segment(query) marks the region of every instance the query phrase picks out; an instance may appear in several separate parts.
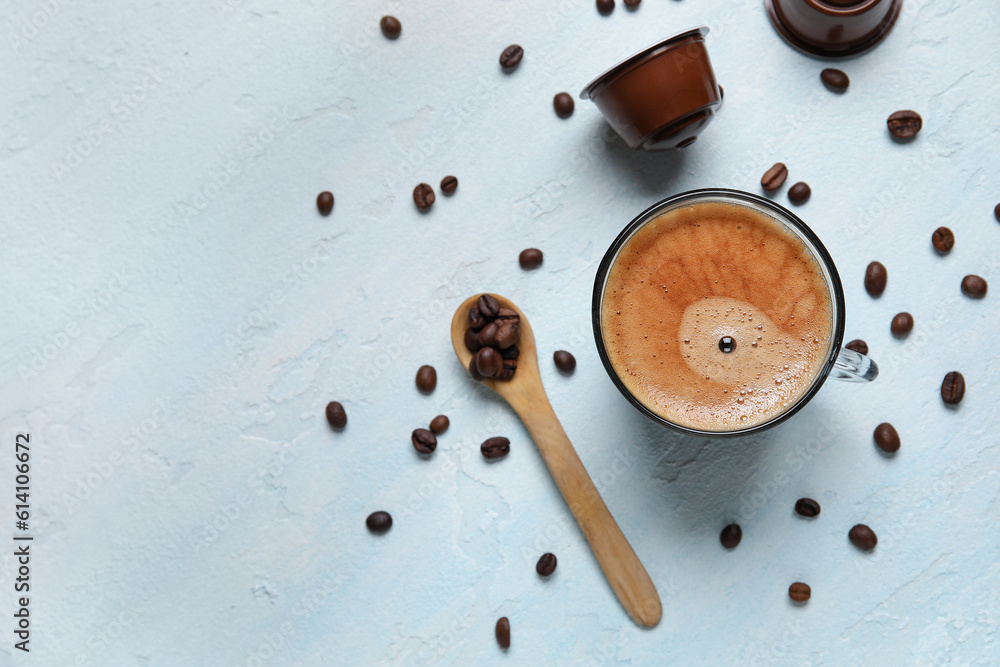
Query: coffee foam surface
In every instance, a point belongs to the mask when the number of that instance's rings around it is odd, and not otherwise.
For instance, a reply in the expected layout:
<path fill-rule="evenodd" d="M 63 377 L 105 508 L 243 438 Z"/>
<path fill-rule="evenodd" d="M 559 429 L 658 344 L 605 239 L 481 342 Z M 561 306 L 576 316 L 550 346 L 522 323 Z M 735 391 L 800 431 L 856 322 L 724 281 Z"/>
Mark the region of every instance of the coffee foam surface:
<path fill-rule="evenodd" d="M 608 276 L 601 312 L 603 337 L 612 365 L 627 388 L 653 412 L 673 422 L 696 429 L 723 431 L 742 429 L 770 420 L 788 408 L 809 389 L 829 355 L 833 328 L 829 289 L 820 266 L 807 247 L 777 221 L 743 206 L 721 203 L 701 203 L 667 212 L 646 224 L 626 242 Z M 721 352 L 718 341 L 725 335 L 737 340 L 733 352 Z"/>

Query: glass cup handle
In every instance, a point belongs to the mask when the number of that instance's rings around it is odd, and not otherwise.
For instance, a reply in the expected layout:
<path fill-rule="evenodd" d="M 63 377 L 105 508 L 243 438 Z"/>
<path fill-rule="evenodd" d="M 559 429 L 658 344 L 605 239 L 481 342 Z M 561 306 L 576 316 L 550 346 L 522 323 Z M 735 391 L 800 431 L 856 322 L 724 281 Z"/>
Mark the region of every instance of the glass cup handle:
<path fill-rule="evenodd" d="M 838 355 L 831 375 L 837 379 L 855 382 L 868 382 L 877 378 L 879 374 L 879 367 L 871 358 L 849 349 L 843 347 Z"/>

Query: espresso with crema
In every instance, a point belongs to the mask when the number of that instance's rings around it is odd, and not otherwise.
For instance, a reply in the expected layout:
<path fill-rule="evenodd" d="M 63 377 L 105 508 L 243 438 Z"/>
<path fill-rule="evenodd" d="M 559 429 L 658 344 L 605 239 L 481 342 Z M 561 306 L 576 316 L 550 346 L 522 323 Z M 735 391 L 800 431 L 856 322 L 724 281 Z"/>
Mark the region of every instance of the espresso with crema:
<path fill-rule="evenodd" d="M 808 391 L 830 357 L 834 326 L 831 293 L 818 260 L 801 240 L 779 222 L 762 213 L 737 204 L 704 202 L 669 210 L 644 225 L 625 242 L 607 276 L 601 309 L 601 332 L 610 362 L 627 389 L 652 412 L 680 426 L 709 431 L 739 430 L 772 420 L 793 405 Z"/>

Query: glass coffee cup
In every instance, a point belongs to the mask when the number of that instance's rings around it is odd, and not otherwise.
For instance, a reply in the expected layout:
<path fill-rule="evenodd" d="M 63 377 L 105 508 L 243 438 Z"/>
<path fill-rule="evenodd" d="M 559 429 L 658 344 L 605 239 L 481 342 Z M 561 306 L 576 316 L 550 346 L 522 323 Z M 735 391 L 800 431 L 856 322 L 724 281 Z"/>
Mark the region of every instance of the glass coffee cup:
<path fill-rule="evenodd" d="M 599 355 L 614 384 L 639 411 L 655 421 L 682 433 L 713 437 L 739 436 L 765 430 L 791 417 L 819 391 L 828 376 L 861 383 L 877 378 L 878 367 L 869 357 L 841 347 L 845 326 L 845 302 L 841 282 L 832 258 L 815 233 L 790 211 L 761 196 L 735 190 L 701 189 L 667 198 L 639 214 L 615 239 L 598 268 L 593 295 L 593 325 Z"/>

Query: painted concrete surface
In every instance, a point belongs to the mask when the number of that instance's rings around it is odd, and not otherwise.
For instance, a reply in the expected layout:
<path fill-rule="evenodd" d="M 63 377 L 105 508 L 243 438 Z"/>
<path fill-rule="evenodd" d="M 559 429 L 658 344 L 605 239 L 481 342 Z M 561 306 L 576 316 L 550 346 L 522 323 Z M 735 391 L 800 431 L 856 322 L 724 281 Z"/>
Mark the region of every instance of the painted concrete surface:
<path fill-rule="evenodd" d="M 13 649 L 14 548 L 2 548 L 2 663 L 20 665 L 330 665 L 989 664 L 997 661 L 1000 583 L 997 296 L 970 301 L 958 289 L 967 272 L 997 284 L 1000 186 L 1000 46 L 990 3 L 908 0 L 893 32 L 876 51 L 841 64 L 853 81 L 846 95 L 831 94 L 818 81 L 824 63 L 796 54 L 773 33 L 759 1 L 649 1 L 602 18 L 589 2 L 281 3 L 231 0 L 128 6 L 24 0 L 4 4 L 0 56 L 0 180 L 5 188 L 0 218 L 2 485 L 13 534 L 14 435 L 31 433 L 31 654 Z M 711 185 L 758 191 L 760 174 L 779 159 L 814 192 L 797 210 L 829 247 L 846 285 L 848 338 L 866 338 L 883 375 L 869 387 L 832 382 L 793 420 L 751 441 L 695 441 L 672 435 L 641 418 L 616 391 L 598 361 L 590 327 L 590 294 L 598 260 L 619 230 L 641 209 L 670 194 Z M 529 314 L 543 355 L 542 371 L 555 411 L 663 597 L 664 619 L 654 630 L 638 630 L 618 605 L 522 426 L 503 403 L 468 380 L 450 352 L 447 323 L 462 298 L 487 288 L 509 296 Z M 589 101 L 563 121 L 550 108 L 555 92 L 575 93 L 614 61 L 671 33 L 702 23 L 726 104 L 698 142 L 680 154 L 637 154 L 612 136 Z M 415 456 L 408 434 L 442 412 L 453 422 L 430 461 Z M 889 113 L 909 107 L 922 113 L 925 128 L 911 144 L 894 144 L 884 126 Z M 458 175 L 459 191 L 420 215 L 410 198 L 413 186 Z M 962 370 L 969 385 L 964 403 L 951 410 L 939 398 L 940 380 L 947 371 Z M 882 420 L 896 424 L 903 447 L 893 459 L 878 454 L 870 434 Z M 888 289 L 875 301 L 862 290 L 863 268 L 875 258 L 889 267 Z M 846 531 L 858 521 L 871 525 L 881 539 L 872 555 L 850 546 Z M 489 434 L 511 437 L 510 457 L 488 465 L 476 449 Z M 343 433 L 331 433 L 322 410 L 332 398 L 344 402 L 350 421 Z M 425 362 L 438 367 L 438 388 L 427 397 L 414 390 L 414 371 Z M 933 253 L 929 235 L 941 223 L 955 231 L 957 245 L 946 258 Z M 363 519 L 376 508 L 391 511 L 395 526 L 382 538 L 367 533 Z M 561 376 L 547 359 L 555 349 L 570 349 L 580 362 L 574 376 Z M 524 62 L 507 76 L 496 57 L 512 41 L 525 47 Z M 906 309 L 917 323 L 907 340 L 891 338 L 889 320 Z M 726 553 L 717 533 L 734 519 L 744 527 L 742 545 Z M 541 270 L 520 271 L 516 253 L 532 245 L 546 252 Z M 512 648 L 502 655 L 492 636 L 499 616 L 511 618 Z M 791 511 L 801 495 L 820 500 L 823 514 L 807 522 Z M 392 43 L 376 31 L 386 12 L 401 18 L 404 34 Z M 558 554 L 558 572 L 540 581 L 533 566 L 544 550 Z M 799 609 L 786 596 L 794 580 L 811 584 L 813 599 Z M 326 188 L 337 195 L 332 216 L 318 216 L 314 197 Z"/>

